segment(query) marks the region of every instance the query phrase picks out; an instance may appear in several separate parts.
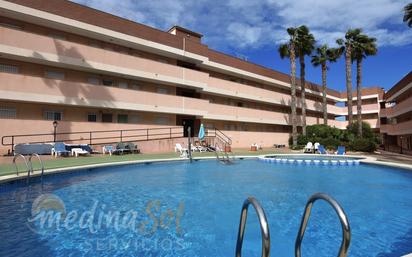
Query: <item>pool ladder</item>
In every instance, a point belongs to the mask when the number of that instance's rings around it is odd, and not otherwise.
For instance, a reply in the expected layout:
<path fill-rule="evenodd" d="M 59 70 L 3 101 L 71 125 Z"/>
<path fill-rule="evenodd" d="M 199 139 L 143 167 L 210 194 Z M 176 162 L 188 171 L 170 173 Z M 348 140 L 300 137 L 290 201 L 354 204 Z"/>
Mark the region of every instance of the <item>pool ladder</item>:
<path fill-rule="evenodd" d="M 316 193 L 310 197 L 306 204 L 298 234 L 295 243 L 295 257 L 301 257 L 301 245 L 313 205 L 318 200 L 323 200 L 329 203 L 333 208 L 337 214 L 342 226 L 342 240 L 337 257 L 345 257 L 347 256 L 351 238 L 351 234 L 349 222 L 344 211 L 337 201 L 328 195 L 323 193 Z M 242 208 L 238 234 L 236 248 L 236 257 L 241 257 L 241 253 L 249 205 L 252 204 L 256 211 L 259 220 L 262 237 L 262 248 L 261 257 L 270 257 L 270 236 L 268 222 L 264 210 L 258 201 L 254 197 L 249 197 L 244 202 Z"/>
<path fill-rule="evenodd" d="M 217 148 L 214 149 L 216 149 L 215 152 L 214 150 L 217 161 L 218 161 L 224 164 L 233 164 L 235 159 L 236 158 L 232 155 L 233 156 L 229 156 L 228 152 L 225 151 L 217 151 Z M 223 154 L 221 156 L 219 153 L 220 152 Z"/>
<path fill-rule="evenodd" d="M 16 175 L 19 175 L 19 172 L 18 167 L 16 161 L 20 156 L 23 160 L 27 169 L 27 184 L 29 184 L 30 178 L 30 174 L 33 174 L 34 172 L 32 161 L 32 158 L 35 157 L 37 158 L 40 164 L 41 168 L 41 181 L 43 181 L 44 169 L 44 165 L 39 155 L 35 153 L 30 155 L 28 161 L 27 160 L 25 156 L 21 154 L 15 155 L 13 159 L 13 163 L 15 167 L 16 171 Z"/>

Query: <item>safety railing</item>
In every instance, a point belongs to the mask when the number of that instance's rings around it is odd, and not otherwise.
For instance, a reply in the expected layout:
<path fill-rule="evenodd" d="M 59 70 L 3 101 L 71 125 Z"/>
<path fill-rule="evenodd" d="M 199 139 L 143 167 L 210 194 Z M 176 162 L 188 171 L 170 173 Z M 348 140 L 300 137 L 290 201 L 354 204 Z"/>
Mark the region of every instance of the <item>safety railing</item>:
<path fill-rule="evenodd" d="M 215 141 L 210 145 L 218 145 L 223 151 L 227 151 L 228 147 L 230 147 L 232 143 L 232 142 L 231 138 L 218 129 L 216 128 L 212 129 L 210 129 L 206 130 L 206 137 L 215 139 Z"/>
<path fill-rule="evenodd" d="M 260 226 L 262 239 L 262 248 L 261 257 L 270 257 L 270 236 L 269 227 L 265 213 L 262 207 L 258 201 L 253 197 L 248 197 L 244 202 L 242 207 L 239 227 L 237 239 L 236 250 L 236 257 L 241 257 L 241 254 L 245 229 L 246 225 L 248 210 L 249 205 L 252 204 L 252 205 L 256 211 L 258 218 Z"/>
<path fill-rule="evenodd" d="M 34 153 L 30 155 L 28 161 L 27 160 L 25 156 L 21 154 L 15 155 L 12 162 L 15 167 L 16 171 L 16 175 L 19 176 L 19 172 L 17 163 L 16 162 L 18 158 L 22 158 L 27 169 L 27 184 L 29 184 L 30 178 L 30 174 L 34 174 L 34 170 L 32 162 L 32 158 L 35 157 L 38 159 L 40 165 L 41 171 L 41 180 L 43 183 L 44 168 L 44 164 L 39 155 Z"/>
<path fill-rule="evenodd" d="M 295 257 L 301 257 L 301 245 L 308 222 L 313 204 L 318 200 L 323 200 L 329 203 L 333 208 L 337 214 L 342 226 L 342 240 L 340 248 L 337 257 L 345 257 L 347 256 L 351 238 L 351 232 L 349 222 L 347 217 L 342 207 L 338 204 L 336 200 L 329 196 L 323 193 L 316 193 L 310 197 L 306 205 L 304 213 L 302 219 L 299 231 L 296 239 L 295 246 Z"/>
<path fill-rule="evenodd" d="M 306 205 L 296 240 L 295 245 L 295 257 L 301 257 L 301 245 L 308 222 L 309 221 L 310 213 L 314 203 L 318 200 L 323 200 L 329 203 L 333 208 L 337 214 L 342 226 L 342 241 L 337 257 L 347 257 L 351 239 L 351 232 L 348 219 L 344 211 L 335 199 L 323 193 L 316 193 L 310 197 Z M 270 235 L 268 222 L 264 210 L 258 201 L 254 197 L 249 197 L 244 202 L 242 208 L 237 240 L 235 257 L 241 257 L 241 254 L 246 224 L 249 204 L 252 204 L 257 213 L 260 226 L 262 238 L 262 248 L 261 257 L 270 257 Z"/>
<path fill-rule="evenodd" d="M 30 173 L 31 172 L 33 175 L 34 171 L 32 162 L 32 158 L 35 157 L 37 158 L 40 164 L 41 172 L 41 182 L 43 182 L 44 169 L 44 165 L 42 159 L 41 161 L 41 157 L 37 154 L 33 153 L 35 154 L 31 154 L 29 158 L 29 162 L 28 162 L 30 167 L 30 172 L 29 171 L 28 174 L 28 183 L 30 179 Z"/>
<path fill-rule="evenodd" d="M 16 174 L 19 175 L 19 173 L 18 166 L 16 162 L 19 157 L 22 158 L 27 169 L 27 170 L 25 171 L 30 172 L 30 169 L 27 161 L 24 155 L 20 154 L 16 155 L 15 155 L 12 161 L 14 166 L 15 166 Z"/>
<path fill-rule="evenodd" d="M 179 138 L 183 137 L 183 127 L 176 127 L 151 128 L 139 129 L 111 130 L 95 131 L 71 132 L 47 133 L 10 135 L 3 136 L 1 142 L 3 146 L 10 146 L 12 155 L 14 152 L 14 146 L 19 143 L 31 144 L 42 143 L 51 143 L 59 141 L 64 141 L 65 143 L 76 142 L 86 143 L 90 145 L 108 144 L 112 144 L 120 142 L 131 142 Z"/>

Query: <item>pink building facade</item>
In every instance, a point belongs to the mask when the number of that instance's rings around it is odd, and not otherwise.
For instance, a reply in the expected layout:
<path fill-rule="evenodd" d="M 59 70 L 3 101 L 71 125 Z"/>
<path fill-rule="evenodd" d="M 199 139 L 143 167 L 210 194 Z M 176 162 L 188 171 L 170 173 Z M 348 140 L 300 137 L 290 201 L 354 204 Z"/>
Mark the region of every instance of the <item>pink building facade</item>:
<path fill-rule="evenodd" d="M 202 41 L 202 35 L 177 26 L 165 32 L 67 1 L 55 0 L 0 0 L 0 136 L 54 133 L 53 120 L 58 122 L 57 133 L 78 133 L 59 136 L 62 141 L 76 138 L 80 143 L 88 143 L 90 131 L 141 130 L 142 136 L 136 138 L 144 152 L 155 152 L 170 151 L 176 142 L 183 142 L 187 126 L 193 127 L 192 133 L 196 135 L 202 123 L 207 130 L 218 129 L 231 140 L 232 147 L 248 147 L 254 143 L 267 147 L 277 144 L 287 144 L 291 132 L 290 115 L 290 79 L 288 75 L 241 60 L 210 49 Z M 362 117 L 378 132 L 381 125 L 380 108 L 385 93 L 379 88 L 366 88 L 362 95 Z M 312 83 L 306 84 L 307 125 L 323 123 L 321 87 Z M 347 126 L 347 122 L 338 118 L 347 116 L 347 108 L 341 104 L 346 102 L 346 94 L 328 89 L 328 124 L 343 129 Z M 161 133 L 182 134 L 170 140 L 141 140 L 144 136 L 144 129 L 160 128 Z M 0 147 L 0 154 L 10 151 L 10 137 L 6 137 Z M 13 144 L 28 142 L 28 137 L 15 137 Z M 50 136 L 37 136 L 36 141 L 41 142 L 50 140 Z M 156 139 L 156 132 L 151 130 L 151 139 Z M 298 115 L 301 104 L 298 100 Z"/>
<path fill-rule="evenodd" d="M 412 154 L 412 70 L 387 92 L 385 94 L 385 100 L 381 107 L 381 126 L 380 130 L 383 140 L 383 144 L 386 150 L 399 152 L 403 153 Z"/>

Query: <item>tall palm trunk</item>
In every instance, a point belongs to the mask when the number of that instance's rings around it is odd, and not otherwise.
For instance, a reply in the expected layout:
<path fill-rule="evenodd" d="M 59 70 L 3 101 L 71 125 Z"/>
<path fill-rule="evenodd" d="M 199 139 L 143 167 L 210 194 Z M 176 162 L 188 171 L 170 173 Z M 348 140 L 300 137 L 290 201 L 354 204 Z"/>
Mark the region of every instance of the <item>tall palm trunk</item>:
<path fill-rule="evenodd" d="M 296 63 L 295 58 L 296 60 L 295 51 L 295 44 L 291 42 L 290 47 L 290 54 L 291 74 L 291 114 L 292 132 L 293 146 L 296 147 L 297 145 L 297 130 L 296 99 Z"/>
<path fill-rule="evenodd" d="M 305 91 L 305 61 L 303 53 L 302 55 L 301 53 L 299 57 L 300 65 L 300 69 L 301 89 L 301 112 L 302 112 L 301 116 L 302 134 L 305 135 L 306 135 L 306 110 Z"/>
<path fill-rule="evenodd" d="M 356 63 L 357 65 L 357 117 L 358 129 L 358 133 L 359 137 L 362 137 L 362 104 L 361 93 L 362 87 L 361 83 L 362 75 L 362 58 L 358 58 Z"/>
<path fill-rule="evenodd" d="M 327 84 L 326 77 L 327 69 L 326 62 L 324 62 L 321 64 L 322 72 L 322 95 L 323 101 L 322 105 L 324 124 L 326 125 L 328 124 L 327 107 L 327 101 L 326 94 Z"/>
<path fill-rule="evenodd" d="M 353 113 L 352 108 L 353 104 L 352 99 L 352 84 L 351 57 L 351 46 L 348 44 L 346 47 L 345 57 L 346 67 L 346 80 L 347 94 L 347 98 L 348 116 L 348 120 L 350 126 L 353 122 Z"/>

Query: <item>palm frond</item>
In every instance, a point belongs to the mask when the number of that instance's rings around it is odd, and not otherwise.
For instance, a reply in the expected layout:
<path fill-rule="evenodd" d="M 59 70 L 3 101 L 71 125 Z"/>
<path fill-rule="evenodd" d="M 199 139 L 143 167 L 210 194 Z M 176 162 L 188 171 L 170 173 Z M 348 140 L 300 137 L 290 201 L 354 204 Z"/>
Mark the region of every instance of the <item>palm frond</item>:
<path fill-rule="evenodd" d="M 411 27 L 412 29 L 412 3 L 410 3 L 404 7 L 405 14 L 404 12 L 404 14 L 403 21 L 407 23 L 409 27 Z"/>

